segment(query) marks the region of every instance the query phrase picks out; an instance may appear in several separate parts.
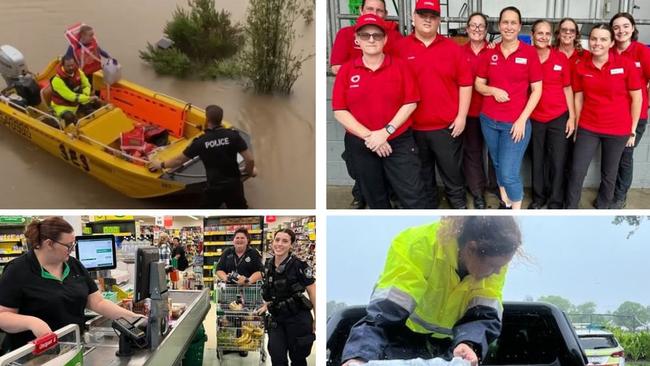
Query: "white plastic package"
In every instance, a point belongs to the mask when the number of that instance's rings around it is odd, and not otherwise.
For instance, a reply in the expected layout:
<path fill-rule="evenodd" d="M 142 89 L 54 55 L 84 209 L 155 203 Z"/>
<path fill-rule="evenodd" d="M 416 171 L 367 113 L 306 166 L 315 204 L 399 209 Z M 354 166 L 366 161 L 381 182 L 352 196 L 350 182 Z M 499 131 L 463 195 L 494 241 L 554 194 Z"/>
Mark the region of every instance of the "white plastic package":
<path fill-rule="evenodd" d="M 442 358 L 425 359 L 419 358 L 407 360 L 373 360 L 368 362 L 365 366 L 471 366 L 471 363 L 468 361 L 458 357 L 454 357 L 451 361 L 447 361 Z"/>

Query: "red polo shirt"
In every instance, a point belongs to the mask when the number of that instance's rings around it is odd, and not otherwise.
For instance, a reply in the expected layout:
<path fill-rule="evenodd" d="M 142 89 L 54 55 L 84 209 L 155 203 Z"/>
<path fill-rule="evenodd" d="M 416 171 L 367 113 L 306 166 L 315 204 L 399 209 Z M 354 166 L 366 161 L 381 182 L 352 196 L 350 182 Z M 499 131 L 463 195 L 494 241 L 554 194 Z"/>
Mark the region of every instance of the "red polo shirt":
<path fill-rule="evenodd" d="M 469 63 L 461 48 L 453 41 L 441 35 L 437 35 L 433 42 L 427 46 L 412 34 L 403 38 L 398 45 L 398 55 L 408 64 L 416 78 L 420 94 L 420 101 L 413 115 L 413 129 L 424 131 L 436 130 L 447 128 L 456 117 L 458 113 L 459 97 L 459 87 L 473 85 L 473 79 Z"/>
<path fill-rule="evenodd" d="M 530 117 L 538 122 L 546 123 L 564 114 L 568 109 L 564 88 L 571 85 L 571 67 L 567 58 L 564 54 L 551 48 L 549 56 L 546 61 L 542 63 L 543 79 L 542 97 Z"/>
<path fill-rule="evenodd" d="M 591 53 L 587 50 L 583 50 L 581 56 L 576 49 L 571 55 L 572 56 L 568 58 L 571 65 L 575 65 L 579 62 L 584 61 L 591 58 L 590 57 Z"/>
<path fill-rule="evenodd" d="M 499 88 L 506 91 L 511 99 L 507 102 L 498 103 L 493 96 L 484 97 L 481 112 L 490 118 L 500 122 L 513 123 L 519 118 L 528 101 L 530 84 L 542 80 L 543 73 L 536 50 L 531 46 L 519 41 L 519 46 L 508 58 L 504 57 L 501 51 L 501 44 L 497 44 L 495 48 L 488 50 L 480 56 L 477 72 L 477 76 L 486 79 L 489 86 Z"/>
<path fill-rule="evenodd" d="M 341 65 L 350 60 L 362 56 L 362 52 L 359 46 L 355 44 L 355 35 L 354 26 L 349 26 L 340 29 L 336 36 L 334 43 L 331 50 L 330 61 L 330 65 Z M 403 37 L 396 27 L 391 25 L 391 29 L 387 31 L 387 36 L 384 47 L 384 54 L 395 54 L 395 49 L 398 42 Z M 393 22 L 389 22 L 389 24 L 396 24 Z"/>
<path fill-rule="evenodd" d="M 590 57 L 586 60 L 577 64 L 573 76 L 573 86 L 574 92 L 583 92 L 583 105 L 578 123 L 579 127 L 595 133 L 623 136 L 631 134 L 632 119 L 630 111 L 631 101 L 629 91 L 641 89 L 642 84 L 634 63 L 627 58 L 618 55 L 614 52 L 610 52 L 608 62 L 603 65 L 602 69 L 596 68 Z"/>
<path fill-rule="evenodd" d="M 333 89 L 332 105 L 334 110 L 347 110 L 363 125 L 371 130 L 377 130 L 385 127 L 392 119 L 403 105 L 420 101 L 417 85 L 410 70 L 404 61 L 386 54 L 383 64 L 375 71 L 368 69 L 363 63 L 361 57 L 355 59 L 344 64 L 337 75 Z M 411 123 L 411 116 L 389 137 L 389 141 L 398 136 L 408 129 Z"/>
<path fill-rule="evenodd" d="M 640 119 L 648 119 L 648 94 L 647 85 L 650 78 L 650 48 L 636 41 L 632 41 L 628 48 L 619 54 L 626 57 L 633 61 L 637 69 L 641 81 L 643 98 Z"/>
<path fill-rule="evenodd" d="M 486 52 L 488 43 L 486 41 L 484 47 L 480 50 L 478 55 L 474 53 L 471 47 L 471 42 L 467 42 L 462 48 L 465 53 L 467 60 L 471 65 L 472 77 L 473 81 L 475 77 L 476 77 L 480 55 Z M 479 93 L 473 88 L 471 101 L 468 113 L 468 117 L 478 117 L 480 113 L 481 109 L 483 96 Z"/>

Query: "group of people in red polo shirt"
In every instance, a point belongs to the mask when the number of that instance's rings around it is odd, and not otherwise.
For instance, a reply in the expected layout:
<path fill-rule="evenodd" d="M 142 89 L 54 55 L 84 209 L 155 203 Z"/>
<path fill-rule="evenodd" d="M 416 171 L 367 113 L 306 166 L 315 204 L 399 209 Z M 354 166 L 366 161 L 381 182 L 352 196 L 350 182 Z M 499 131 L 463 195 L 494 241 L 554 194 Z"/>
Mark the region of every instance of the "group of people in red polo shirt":
<path fill-rule="evenodd" d="M 487 42 L 488 21 L 483 13 L 469 15 L 466 28 L 469 41 L 462 46 L 438 33 L 440 25 L 440 0 L 417 0 L 412 19 L 412 33 L 403 37 L 394 23 L 383 20 L 387 14 L 384 0 L 364 0 L 361 6 L 361 15 L 353 25 L 339 30 L 331 52 L 331 70 L 336 76 L 332 98 L 333 114 L 346 130 L 344 154 L 350 176 L 355 179 L 354 195 L 359 207 L 390 208 L 394 197 L 402 208 L 439 208 L 436 174 L 440 177 L 450 207 L 460 209 L 468 208 L 466 191 L 472 195 L 474 208 L 486 208 L 484 193 L 489 180 L 496 180 L 501 208 L 521 209 L 524 194 L 521 173 L 522 160 L 529 145 L 532 159 L 532 199 L 529 208 L 578 208 L 583 185 L 590 163 L 601 146 L 600 187 L 593 205 L 597 208 L 623 208 L 632 180 L 633 152 L 645 129 L 648 111 L 648 82 L 650 78 L 650 49 L 639 42 L 634 18 L 625 12 L 615 15 L 609 24 L 595 25 L 589 35 L 589 52 L 580 46 L 578 25 L 570 18 L 563 19 L 555 28 L 547 20 L 538 20 L 532 27 L 532 47 L 519 40 L 522 25 L 520 11 L 515 7 L 506 7 L 500 12 L 498 25 L 501 41 L 495 45 Z M 486 144 L 489 157 L 483 156 Z"/>

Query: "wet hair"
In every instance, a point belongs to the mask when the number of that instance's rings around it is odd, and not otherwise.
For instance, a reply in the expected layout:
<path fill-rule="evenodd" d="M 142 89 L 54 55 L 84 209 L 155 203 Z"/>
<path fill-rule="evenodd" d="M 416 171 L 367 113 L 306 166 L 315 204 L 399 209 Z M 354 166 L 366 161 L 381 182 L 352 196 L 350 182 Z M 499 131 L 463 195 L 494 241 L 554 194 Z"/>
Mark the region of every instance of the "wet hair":
<path fill-rule="evenodd" d="M 512 6 L 509 6 L 502 9 L 499 16 L 499 24 L 501 21 L 503 16 L 506 11 L 511 11 L 515 12 L 518 16 L 519 22 L 521 25 L 521 14 L 520 10 L 516 7 Z"/>
<path fill-rule="evenodd" d="M 280 233 L 285 233 L 289 235 L 291 240 L 292 245 L 295 242 L 296 238 L 295 232 L 290 229 L 286 228 L 287 229 L 281 229 L 277 230 L 274 234 L 274 238 Z"/>
<path fill-rule="evenodd" d="M 234 235 L 240 233 L 244 234 L 247 239 L 247 241 L 250 241 L 250 237 L 249 233 L 247 229 L 243 227 L 240 227 L 235 230 Z M 234 236 L 233 237 L 234 239 Z"/>
<path fill-rule="evenodd" d="M 439 234 L 451 238 L 456 238 L 460 250 L 473 241 L 478 249 L 476 253 L 478 257 L 486 257 L 509 256 L 518 252 L 522 244 L 522 235 L 518 224 L 512 216 L 459 216 L 457 217 L 444 217 L 442 220 L 443 225 Z"/>
<path fill-rule="evenodd" d="M 614 41 L 614 32 L 612 28 L 606 23 L 601 23 L 594 25 L 594 26 L 590 31 L 589 36 L 590 38 L 594 30 L 607 30 L 610 34 L 611 40 Z"/>
<path fill-rule="evenodd" d="M 551 29 L 552 31 L 553 27 L 549 20 L 543 19 L 537 19 L 532 25 L 532 33 L 535 33 L 536 29 L 537 26 L 543 23 L 544 23 L 548 24 L 550 29 Z"/>
<path fill-rule="evenodd" d="M 223 109 L 220 107 L 216 105 L 208 105 L 205 110 L 207 122 L 212 125 L 217 126 L 221 125 L 223 117 Z"/>
<path fill-rule="evenodd" d="M 634 28 L 634 32 L 632 33 L 631 40 L 633 41 L 637 41 L 639 36 L 639 32 L 637 28 L 636 23 L 633 16 L 631 14 L 624 12 L 620 12 L 613 16 L 609 23 L 609 25 L 613 30 L 613 24 L 615 20 L 622 17 L 625 18 L 630 21 L 630 22 Z"/>
<path fill-rule="evenodd" d="M 61 60 L 61 65 L 65 64 L 65 62 L 71 60 L 75 62 L 76 64 L 76 60 L 73 54 L 67 54 L 63 56 Z"/>
<path fill-rule="evenodd" d="M 63 233 L 64 234 L 73 233 L 74 231 L 70 224 L 60 216 L 53 216 L 40 220 L 36 219 L 29 223 L 26 228 L 24 233 L 29 249 L 39 249 L 42 245 L 43 241 L 48 239 L 58 241 Z"/>
<path fill-rule="evenodd" d="M 365 6 L 366 0 L 362 0 L 361 7 L 362 8 Z M 381 1 L 384 5 L 385 7 L 385 0 L 378 0 Z"/>
<path fill-rule="evenodd" d="M 555 39 L 553 43 L 554 48 L 558 48 L 560 45 L 560 38 L 561 28 L 562 24 L 568 21 L 574 25 L 576 33 L 575 32 L 575 37 L 573 41 L 573 45 L 576 51 L 579 55 L 583 55 L 584 50 L 580 42 L 579 32 L 579 28 L 577 22 L 573 18 L 568 17 L 561 19 L 556 28 L 554 34 Z"/>
<path fill-rule="evenodd" d="M 83 25 L 80 27 L 79 34 L 80 35 L 82 35 L 87 33 L 93 30 L 93 28 L 91 26 L 87 25 Z"/>
<path fill-rule="evenodd" d="M 478 16 L 482 17 L 487 28 L 488 23 L 488 19 L 486 15 L 480 12 L 475 12 L 471 14 L 470 14 L 468 18 L 466 23 L 466 27 L 469 27 L 471 19 L 476 16 Z"/>

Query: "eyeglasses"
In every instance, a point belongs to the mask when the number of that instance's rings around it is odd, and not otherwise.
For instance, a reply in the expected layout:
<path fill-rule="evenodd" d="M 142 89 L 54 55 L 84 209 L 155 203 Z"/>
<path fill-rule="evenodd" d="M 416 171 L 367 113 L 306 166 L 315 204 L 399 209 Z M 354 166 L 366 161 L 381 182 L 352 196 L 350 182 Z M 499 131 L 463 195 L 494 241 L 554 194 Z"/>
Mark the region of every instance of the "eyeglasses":
<path fill-rule="evenodd" d="M 69 253 L 73 251 L 77 244 L 76 240 L 72 242 L 67 244 L 60 242 L 51 238 L 47 238 L 49 239 L 56 243 L 61 245 L 67 248 L 67 250 Z"/>
<path fill-rule="evenodd" d="M 357 35 L 361 40 L 366 41 L 370 40 L 371 36 L 375 41 L 381 41 L 385 38 L 385 34 L 381 33 L 369 33 L 363 32 L 361 33 L 357 33 Z"/>
<path fill-rule="evenodd" d="M 574 29 L 565 28 L 561 28 L 560 31 L 561 33 L 568 34 L 575 34 L 576 32 L 576 30 Z"/>
<path fill-rule="evenodd" d="M 481 31 L 486 29 L 486 26 L 483 24 L 470 24 L 469 23 L 468 28 L 472 30 L 477 30 Z"/>

